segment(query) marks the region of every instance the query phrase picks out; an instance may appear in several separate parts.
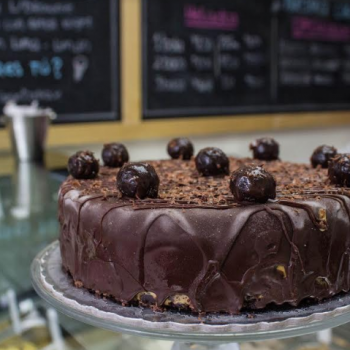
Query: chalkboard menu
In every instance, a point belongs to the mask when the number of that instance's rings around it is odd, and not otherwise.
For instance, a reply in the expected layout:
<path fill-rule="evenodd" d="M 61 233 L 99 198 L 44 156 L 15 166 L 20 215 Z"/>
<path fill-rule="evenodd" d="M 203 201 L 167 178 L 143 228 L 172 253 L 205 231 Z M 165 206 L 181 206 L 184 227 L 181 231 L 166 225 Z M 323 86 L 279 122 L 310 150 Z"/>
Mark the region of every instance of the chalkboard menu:
<path fill-rule="evenodd" d="M 329 104 L 334 107 L 339 108 L 350 103 L 350 2 L 320 0 L 316 1 L 304 0 L 283 0 L 280 5 L 277 24 L 278 32 L 278 87 L 277 92 L 278 101 L 283 104 L 313 104 L 315 109 L 319 105 Z"/>
<path fill-rule="evenodd" d="M 144 69 L 144 116 L 155 116 L 189 114 L 209 114 L 218 109 L 223 113 L 230 113 L 237 110 L 244 111 L 251 111 L 268 103 L 270 80 L 270 8 L 262 0 L 199 0 L 179 0 L 175 1 L 147 0 L 144 4 L 144 55 L 143 59 Z"/>
<path fill-rule="evenodd" d="M 119 118 L 119 51 L 118 0 L 0 0 L 0 109 L 9 100 L 15 100 L 20 103 L 28 103 L 36 99 L 44 106 L 51 106 L 58 114 L 58 122 L 79 121 L 110 120 Z"/>
<path fill-rule="evenodd" d="M 234 114 L 301 110 L 350 109 L 350 1 L 312 0 L 180 0 L 175 1 L 143 0 L 143 118 Z"/>

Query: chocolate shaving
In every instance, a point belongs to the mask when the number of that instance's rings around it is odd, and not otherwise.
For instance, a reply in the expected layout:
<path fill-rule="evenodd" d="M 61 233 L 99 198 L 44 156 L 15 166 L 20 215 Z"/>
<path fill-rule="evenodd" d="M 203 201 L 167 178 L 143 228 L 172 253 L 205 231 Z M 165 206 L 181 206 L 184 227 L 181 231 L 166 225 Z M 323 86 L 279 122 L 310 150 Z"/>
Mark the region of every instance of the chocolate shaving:
<path fill-rule="evenodd" d="M 249 205 L 236 203 L 229 189 L 229 176 L 211 177 L 204 177 L 199 175 L 196 169 L 194 161 L 170 160 L 163 160 L 147 162 L 154 166 L 160 179 L 159 196 L 155 199 L 134 200 L 122 197 L 116 186 L 116 179 L 119 169 L 102 167 L 99 176 L 92 180 L 77 180 L 71 177 L 66 180 L 61 189 L 64 194 L 71 190 L 77 190 L 85 196 L 101 194 L 113 202 L 122 202 L 136 209 L 167 207 L 184 209 L 189 208 L 204 208 L 225 209 L 240 206 Z M 230 173 L 245 164 L 250 164 L 262 166 L 275 177 L 277 184 L 277 201 L 302 201 L 312 198 L 319 198 L 324 195 L 339 194 L 350 196 L 350 191 L 345 188 L 341 188 L 329 183 L 326 169 L 319 168 L 314 169 L 308 165 L 277 161 L 265 162 L 248 158 L 239 159 L 230 157 Z"/>

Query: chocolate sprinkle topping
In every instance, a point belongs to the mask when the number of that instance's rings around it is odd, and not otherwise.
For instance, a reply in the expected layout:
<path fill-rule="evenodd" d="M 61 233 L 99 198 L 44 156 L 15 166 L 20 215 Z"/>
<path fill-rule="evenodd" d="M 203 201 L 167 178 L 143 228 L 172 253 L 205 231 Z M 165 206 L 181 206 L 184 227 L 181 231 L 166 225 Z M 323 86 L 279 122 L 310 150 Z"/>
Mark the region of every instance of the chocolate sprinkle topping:
<path fill-rule="evenodd" d="M 115 179 L 120 169 L 102 167 L 99 176 L 94 180 L 79 180 L 69 177 L 62 187 L 62 191 L 65 193 L 73 189 L 79 190 L 81 194 L 85 196 L 102 195 L 110 201 L 119 202 L 124 205 L 129 205 L 136 209 L 163 207 L 194 208 L 203 207 L 219 209 L 245 205 L 237 202 L 231 194 L 229 186 L 229 176 L 215 177 L 203 177 L 199 175 L 193 161 L 185 162 L 178 160 L 149 161 L 148 163 L 154 167 L 160 179 L 158 198 L 154 199 L 147 198 L 143 200 L 122 198 L 115 185 Z M 277 184 L 277 200 L 301 200 L 311 198 L 325 194 L 343 194 L 346 190 L 330 184 L 326 169 L 314 169 L 309 165 L 275 161 L 271 162 L 263 162 L 248 158 L 242 159 L 230 158 L 230 173 L 244 165 L 251 164 L 258 166 L 263 165 L 264 169 L 273 175 Z"/>

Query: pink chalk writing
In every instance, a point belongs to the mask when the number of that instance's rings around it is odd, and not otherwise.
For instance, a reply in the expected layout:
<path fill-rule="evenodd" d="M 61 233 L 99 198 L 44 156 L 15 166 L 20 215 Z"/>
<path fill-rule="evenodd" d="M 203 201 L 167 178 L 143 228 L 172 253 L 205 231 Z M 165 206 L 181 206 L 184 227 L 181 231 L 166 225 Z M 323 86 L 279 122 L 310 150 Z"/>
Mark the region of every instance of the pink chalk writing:
<path fill-rule="evenodd" d="M 293 18 L 292 23 L 292 36 L 294 39 L 305 40 L 315 40 L 335 42 L 350 42 L 350 25 L 339 24 L 332 22 L 304 17 L 297 16 Z"/>
<path fill-rule="evenodd" d="M 236 30 L 239 26 L 239 17 L 238 13 L 224 10 L 217 10 L 217 11 L 205 9 L 203 6 L 186 5 L 184 9 L 184 16 L 185 26 L 189 28 L 211 29 L 224 30 Z"/>

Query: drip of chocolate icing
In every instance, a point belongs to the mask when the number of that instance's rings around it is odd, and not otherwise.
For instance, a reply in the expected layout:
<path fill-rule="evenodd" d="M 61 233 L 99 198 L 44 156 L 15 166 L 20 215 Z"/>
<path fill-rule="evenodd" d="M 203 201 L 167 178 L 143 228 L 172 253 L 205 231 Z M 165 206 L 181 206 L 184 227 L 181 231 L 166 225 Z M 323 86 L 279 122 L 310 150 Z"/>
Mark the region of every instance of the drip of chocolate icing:
<path fill-rule="evenodd" d="M 122 198 L 115 188 L 115 177 L 118 170 L 102 168 L 97 179 L 80 181 L 70 178 L 62 185 L 59 198 L 59 217 L 61 228 L 60 238 L 63 266 L 70 272 L 77 284 L 111 297 L 125 304 L 132 303 L 139 293 L 155 293 L 154 307 L 162 308 L 169 297 L 177 295 L 187 295 L 190 301 L 189 307 L 196 312 L 224 312 L 237 313 L 244 307 L 263 309 L 272 303 L 298 305 L 305 297 L 320 300 L 350 289 L 349 255 L 350 251 L 350 203 L 348 190 L 331 185 L 327 181 L 326 171 L 299 164 L 273 162 L 262 164 L 277 180 L 277 200 L 263 205 L 236 203 L 228 191 L 228 178 L 205 178 L 197 176 L 193 162 L 171 161 L 149 162 L 155 167 L 160 179 L 159 199 L 133 200 Z M 230 158 L 231 171 L 252 160 Z"/>

